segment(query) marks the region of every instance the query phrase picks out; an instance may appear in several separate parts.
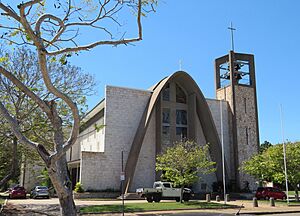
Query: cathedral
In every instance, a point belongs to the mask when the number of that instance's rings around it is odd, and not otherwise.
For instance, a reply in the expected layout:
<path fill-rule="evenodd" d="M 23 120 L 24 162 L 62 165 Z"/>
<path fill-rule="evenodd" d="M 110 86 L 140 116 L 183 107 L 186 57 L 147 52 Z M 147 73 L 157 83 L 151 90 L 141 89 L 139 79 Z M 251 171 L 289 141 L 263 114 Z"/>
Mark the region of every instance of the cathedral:
<path fill-rule="evenodd" d="M 175 141 L 193 140 L 200 145 L 209 144 L 211 160 L 216 162 L 216 172 L 208 175 L 203 175 L 199 172 L 200 179 L 193 187 L 194 192 L 209 192 L 213 190 L 212 185 L 216 182 L 222 182 L 224 169 L 227 186 L 236 191 L 240 190 L 247 185 L 254 190 L 256 186 L 254 180 L 242 172 L 239 168 L 243 162 L 258 152 L 259 144 L 258 111 L 257 104 L 254 56 L 250 54 L 236 53 L 232 50 L 228 54 L 215 60 L 215 83 L 216 99 L 209 99 L 205 98 L 200 88 L 190 75 L 183 71 L 178 71 L 163 79 L 147 90 L 141 90 L 107 85 L 105 89 L 105 98 L 101 101 L 90 111 L 85 115 L 78 141 L 67 154 L 67 158 L 73 184 L 80 181 L 86 191 L 120 190 L 120 177 L 124 178 L 125 192 L 132 192 L 141 187 L 152 187 L 154 181 L 161 179 L 155 170 L 155 160 L 157 155 L 162 153 L 168 147 L 172 146 Z M 222 160 L 222 149 L 224 154 L 224 160 Z"/>

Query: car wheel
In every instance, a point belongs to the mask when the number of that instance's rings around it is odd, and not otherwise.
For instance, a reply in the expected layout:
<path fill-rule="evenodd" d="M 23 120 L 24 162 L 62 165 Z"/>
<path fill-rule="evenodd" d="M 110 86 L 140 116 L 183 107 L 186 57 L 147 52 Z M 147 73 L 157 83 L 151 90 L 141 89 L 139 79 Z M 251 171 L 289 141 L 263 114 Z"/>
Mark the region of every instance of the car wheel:
<path fill-rule="evenodd" d="M 146 198 L 147 202 L 152 203 L 153 201 L 153 197 L 151 196 Z"/>
<path fill-rule="evenodd" d="M 189 194 L 184 194 L 183 197 L 184 202 L 188 202 L 191 198 L 191 195 Z"/>
<path fill-rule="evenodd" d="M 271 198 L 269 196 L 265 196 L 265 200 L 269 200 Z"/>
<path fill-rule="evenodd" d="M 282 200 L 286 200 L 287 198 L 288 197 L 284 196 L 283 195 Z"/>
<path fill-rule="evenodd" d="M 159 195 L 154 195 L 153 198 L 154 202 L 159 203 L 161 200 L 161 196 Z"/>
<path fill-rule="evenodd" d="M 177 201 L 175 202 L 180 202 L 180 198 L 178 197 L 174 199 Z"/>

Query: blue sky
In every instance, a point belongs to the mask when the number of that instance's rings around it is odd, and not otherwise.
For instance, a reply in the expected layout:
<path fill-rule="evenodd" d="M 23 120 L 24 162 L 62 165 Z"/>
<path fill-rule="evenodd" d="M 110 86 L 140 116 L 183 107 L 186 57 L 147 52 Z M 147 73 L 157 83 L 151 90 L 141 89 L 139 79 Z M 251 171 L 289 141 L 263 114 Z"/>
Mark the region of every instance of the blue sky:
<path fill-rule="evenodd" d="M 230 1 L 212 0 L 208 1 L 192 0 L 185 1 L 175 0 L 161 0 L 156 12 L 143 19 L 144 38 L 142 42 L 136 43 L 135 46 L 99 47 L 91 51 L 82 53 L 72 61 L 88 72 L 94 74 L 98 83 L 98 94 L 90 98 L 88 103 L 91 108 L 104 97 L 105 84 L 119 86 L 146 89 L 164 77 L 171 74 L 179 69 L 179 61 L 182 60 L 182 69 L 188 72 L 197 82 L 205 96 L 209 98 L 215 98 L 214 81 L 214 59 L 227 54 L 230 49 L 230 33 L 227 28 L 231 21 L 237 30 L 234 32 L 235 52 L 250 53 L 255 55 L 259 117 L 260 141 L 268 140 L 274 144 L 282 141 L 280 118 L 280 103 L 283 107 L 284 136 L 286 140 L 293 141 L 300 140 L 299 89 L 298 91 L 299 79 L 300 21 L 299 17 L 300 1 L 292 0 L 287 1 L 273 0 Z M 128 30 L 134 33 L 136 29 L 130 26 Z"/>

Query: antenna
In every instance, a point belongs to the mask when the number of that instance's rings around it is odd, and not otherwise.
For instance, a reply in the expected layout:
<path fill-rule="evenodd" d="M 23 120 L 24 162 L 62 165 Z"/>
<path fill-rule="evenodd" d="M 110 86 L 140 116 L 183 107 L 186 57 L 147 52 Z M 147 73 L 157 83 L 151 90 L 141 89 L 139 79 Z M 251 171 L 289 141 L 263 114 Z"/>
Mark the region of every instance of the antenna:
<path fill-rule="evenodd" d="M 230 24 L 230 27 L 227 28 L 231 31 L 231 50 L 234 51 L 234 42 L 233 31 L 237 30 L 234 28 L 233 29 L 232 21 Z"/>

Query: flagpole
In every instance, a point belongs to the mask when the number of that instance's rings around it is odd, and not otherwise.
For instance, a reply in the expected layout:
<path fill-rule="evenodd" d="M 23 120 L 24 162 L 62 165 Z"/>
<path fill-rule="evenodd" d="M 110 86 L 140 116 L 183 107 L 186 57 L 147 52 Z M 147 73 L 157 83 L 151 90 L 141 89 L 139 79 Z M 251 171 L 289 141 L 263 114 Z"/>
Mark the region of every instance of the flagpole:
<path fill-rule="evenodd" d="M 286 147 L 284 137 L 284 132 L 283 121 L 283 117 L 282 104 L 280 104 L 280 113 L 281 125 L 282 135 L 283 147 L 284 163 L 284 169 L 285 175 L 286 187 L 287 203 L 288 204 L 289 204 L 288 187 L 288 182 L 287 169 L 286 152 Z"/>

